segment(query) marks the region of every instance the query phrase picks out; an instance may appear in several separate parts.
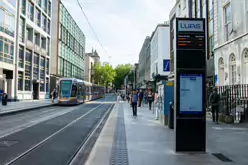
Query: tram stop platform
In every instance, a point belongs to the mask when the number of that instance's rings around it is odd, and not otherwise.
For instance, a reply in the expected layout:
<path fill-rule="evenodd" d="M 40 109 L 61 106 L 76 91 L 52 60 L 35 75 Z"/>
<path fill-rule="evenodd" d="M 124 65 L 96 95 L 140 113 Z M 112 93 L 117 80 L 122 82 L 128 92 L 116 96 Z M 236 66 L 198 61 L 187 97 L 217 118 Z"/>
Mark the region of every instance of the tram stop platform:
<path fill-rule="evenodd" d="M 236 127 L 222 124 L 218 125 L 207 120 L 207 151 L 205 154 L 189 153 L 174 153 L 174 130 L 170 129 L 166 126 L 162 125 L 148 109 L 148 104 L 143 107 L 138 107 L 137 117 L 133 117 L 130 105 L 125 102 L 118 102 L 114 108 L 91 152 L 85 165 L 156 165 L 218 165 L 233 164 L 244 165 L 248 163 L 248 156 L 247 149 L 248 145 L 246 142 L 248 135 L 248 129 L 247 127 L 243 129 L 235 130 Z M 217 156 L 212 155 L 217 153 Z"/>

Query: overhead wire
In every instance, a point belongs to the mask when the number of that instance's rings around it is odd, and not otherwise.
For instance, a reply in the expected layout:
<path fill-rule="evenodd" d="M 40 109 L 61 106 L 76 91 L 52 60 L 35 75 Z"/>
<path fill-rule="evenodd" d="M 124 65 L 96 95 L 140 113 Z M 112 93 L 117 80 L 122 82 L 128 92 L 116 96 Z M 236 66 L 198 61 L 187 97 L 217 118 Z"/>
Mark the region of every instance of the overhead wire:
<path fill-rule="evenodd" d="M 108 58 L 112 56 L 108 56 L 108 54 L 106 50 L 104 48 L 101 42 L 100 41 L 100 40 L 95 31 L 88 18 L 81 5 L 79 1 L 77 0 L 77 2 L 83 14 L 87 21 L 87 22 L 89 25 L 91 29 L 99 44 L 105 53 Z"/>

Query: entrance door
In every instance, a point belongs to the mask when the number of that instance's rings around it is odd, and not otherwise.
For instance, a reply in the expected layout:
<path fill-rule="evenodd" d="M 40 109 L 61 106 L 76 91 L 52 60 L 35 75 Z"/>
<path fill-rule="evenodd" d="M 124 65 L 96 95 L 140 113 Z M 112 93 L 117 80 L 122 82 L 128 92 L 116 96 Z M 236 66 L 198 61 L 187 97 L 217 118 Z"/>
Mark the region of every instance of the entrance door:
<path fill-rule="evenodd" d="M 33 98 L 34 100 L 38 100 L 39 98 L 39 83 L 33 83 Z"/>

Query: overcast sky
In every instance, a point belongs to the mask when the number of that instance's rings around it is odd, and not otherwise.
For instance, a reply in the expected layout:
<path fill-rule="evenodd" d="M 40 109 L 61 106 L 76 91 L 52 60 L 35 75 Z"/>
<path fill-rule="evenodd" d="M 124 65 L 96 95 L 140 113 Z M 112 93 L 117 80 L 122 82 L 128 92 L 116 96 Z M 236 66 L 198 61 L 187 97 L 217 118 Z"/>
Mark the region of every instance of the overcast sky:
<path fill-rule="evenodd" d="M 94 35 L 91 29 L 81 11 L 77 3 L 77 0 L 62 0 L 62 2 L 85 34 L 86 38 L 86 52 L 90 52 L 92 48 L 97 49 L 102 62 L 109 61 L 108 56 L 111 56 L 110 62 L 114 67 L 119 64 L 129 63 L 133 64 L 138 62 L 138 56 L 144 40 L 146 36 L 150 36 L 158 23 L 162 23 L 168 20 L 170 11 L 175 4 L 175 0 L 79 0 L 79 1 L 96 33 L 106 52 L 104 51 Z"/>

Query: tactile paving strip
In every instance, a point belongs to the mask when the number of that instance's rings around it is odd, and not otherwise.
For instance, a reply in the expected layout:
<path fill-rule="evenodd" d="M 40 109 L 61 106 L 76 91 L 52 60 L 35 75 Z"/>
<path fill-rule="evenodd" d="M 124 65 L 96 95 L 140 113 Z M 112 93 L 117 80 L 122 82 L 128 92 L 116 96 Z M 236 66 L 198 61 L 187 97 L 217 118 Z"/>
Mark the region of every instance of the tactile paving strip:
<path fill-rule="evenodd" d="M 126 134 L 124 120 L 124 112 L 122 104 L 118 112 L 118 116 L 117 123 L 115 131 L 114 139 L 111 156 L 110 161 L 110 165 L 127 165 L 129 164 L 128 157 L 127 145 L 126 138 Z"/>

